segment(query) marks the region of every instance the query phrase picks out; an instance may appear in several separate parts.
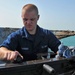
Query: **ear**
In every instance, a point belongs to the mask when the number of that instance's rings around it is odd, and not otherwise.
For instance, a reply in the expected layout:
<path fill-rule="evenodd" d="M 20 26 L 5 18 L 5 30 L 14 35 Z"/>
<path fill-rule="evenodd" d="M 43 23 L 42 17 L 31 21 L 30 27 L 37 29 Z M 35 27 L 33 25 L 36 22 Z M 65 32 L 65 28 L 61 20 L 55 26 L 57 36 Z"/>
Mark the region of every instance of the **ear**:
<path fill-rule="evenodd" d="M 39 20 L 40 15 L 38 15 L 37 20 Z"/>

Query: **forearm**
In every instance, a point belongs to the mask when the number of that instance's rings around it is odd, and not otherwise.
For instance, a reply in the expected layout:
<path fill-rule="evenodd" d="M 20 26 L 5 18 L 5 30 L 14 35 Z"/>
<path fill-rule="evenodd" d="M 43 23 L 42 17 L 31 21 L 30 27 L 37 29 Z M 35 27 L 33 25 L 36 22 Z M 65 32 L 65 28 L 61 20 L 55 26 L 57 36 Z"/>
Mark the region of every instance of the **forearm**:
<path fill-rule="evenodd" d="M 10 51 L 10 50 L 5 47 L 1 47 L 0 50 L 1 53 L 4 53 Z"/>

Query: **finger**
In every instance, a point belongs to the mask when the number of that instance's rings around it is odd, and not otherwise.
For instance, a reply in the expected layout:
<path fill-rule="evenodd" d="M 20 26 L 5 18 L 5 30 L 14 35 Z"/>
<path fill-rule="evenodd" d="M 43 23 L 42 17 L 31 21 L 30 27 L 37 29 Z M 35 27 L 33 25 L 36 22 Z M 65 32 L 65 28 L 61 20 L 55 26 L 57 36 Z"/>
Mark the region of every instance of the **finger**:
<path fill-rule="evenodd" d="M 16 57 L 15 52 L 11 52 L 10 60 L 14 60 L 17 56 Z"/>
<path fill-rule="evenodd" d="M 19 55 L 23 60 L 23 56 L 17 51 L 15 51 L 16 55 L 18 56 Z"/>
<path fill-rule="evenodd" d="M 11 52 L 9 52 L 7 56 L 7 60 L 10 60 L 11 58 Z"/>
<path fill-rule="evenodd" d="M 8 54 L 9 53 L 5 53 L 3 59 L 6 60 L 7 60 Z"/>
<path fill-rule="evenodd" d="M 23 57 L 19 52 L 19 56 L 23 59 Z"/>
<path fill-rule="evenodd" d="M 0 53 L 0 60 L 3 60 L 4 58 L 4 54 L 2 53 Z"/>
<path fill-rule="evenodd" d="M 18 51 L 14 51 L 12 52 L 11 53 L 10 60 L 12 61 L 16 60 L 18 55 L 19 55 L 19 52 Z"/>

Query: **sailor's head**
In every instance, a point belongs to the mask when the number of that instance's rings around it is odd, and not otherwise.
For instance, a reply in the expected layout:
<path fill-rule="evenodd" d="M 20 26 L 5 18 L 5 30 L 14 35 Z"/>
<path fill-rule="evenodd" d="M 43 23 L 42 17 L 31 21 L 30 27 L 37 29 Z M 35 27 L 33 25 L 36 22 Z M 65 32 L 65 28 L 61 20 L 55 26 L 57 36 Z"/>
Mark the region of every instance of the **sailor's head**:
<path fill-rule="evenodd" d="M 27 4 L 23 6 L 22 11 L 22 17 L 24 25 L 25 26 L 27 30 L 32 30 L 36 28 L 37 22 L 39 18 L 38 8 L 33 4 Z"/>

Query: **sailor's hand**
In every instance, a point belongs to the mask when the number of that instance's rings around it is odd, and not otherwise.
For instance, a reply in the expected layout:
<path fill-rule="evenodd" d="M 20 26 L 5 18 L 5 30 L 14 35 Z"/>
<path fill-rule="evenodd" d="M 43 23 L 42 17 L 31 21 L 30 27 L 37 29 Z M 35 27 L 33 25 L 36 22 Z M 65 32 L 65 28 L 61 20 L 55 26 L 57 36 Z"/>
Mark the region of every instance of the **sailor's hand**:
<path fill-rule="evenodd" d="M 4 60 L 8 60 L 12 61 L 16 60 L 16 59 L 18 55 L 23 59 L 23 56 L 17 51 L 8 51 L 4 53 L 4 57 L 3 58 Z"/>

